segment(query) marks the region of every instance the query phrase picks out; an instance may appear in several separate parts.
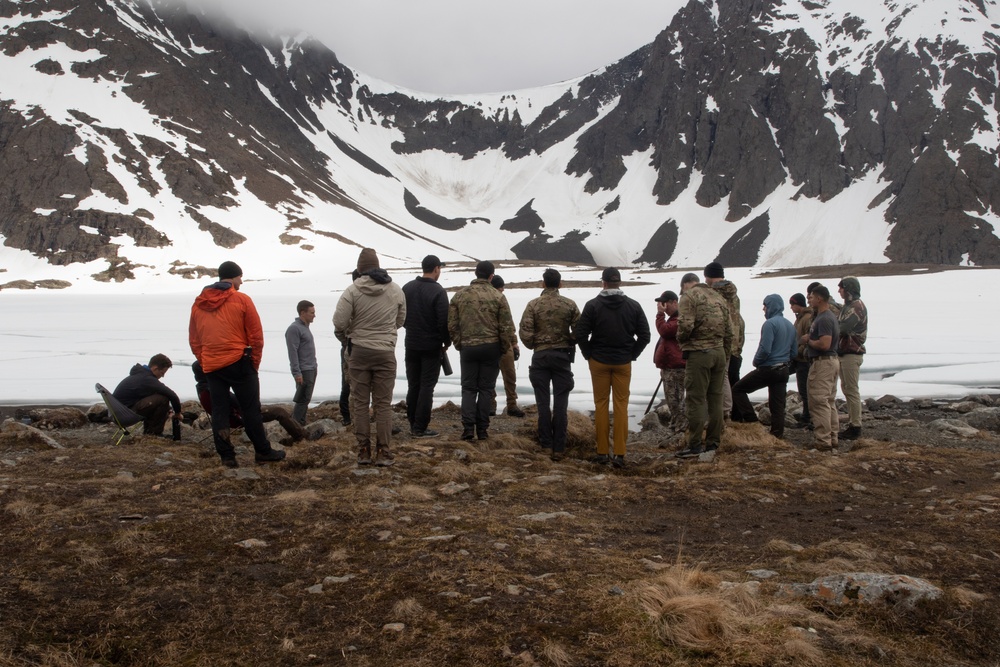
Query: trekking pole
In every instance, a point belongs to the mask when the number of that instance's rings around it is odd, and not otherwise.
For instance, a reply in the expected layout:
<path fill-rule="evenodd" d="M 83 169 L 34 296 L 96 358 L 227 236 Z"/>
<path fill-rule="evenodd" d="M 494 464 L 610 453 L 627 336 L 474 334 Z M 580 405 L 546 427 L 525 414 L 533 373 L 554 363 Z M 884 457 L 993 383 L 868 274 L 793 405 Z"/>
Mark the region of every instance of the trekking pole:
<path fill-rule="evenodd" d="M 651 409 L 656 396 L 663 382 L 662 377 L 656 387 L 652 395 L 649 403 L 643 415 L 648 414 Z"/>

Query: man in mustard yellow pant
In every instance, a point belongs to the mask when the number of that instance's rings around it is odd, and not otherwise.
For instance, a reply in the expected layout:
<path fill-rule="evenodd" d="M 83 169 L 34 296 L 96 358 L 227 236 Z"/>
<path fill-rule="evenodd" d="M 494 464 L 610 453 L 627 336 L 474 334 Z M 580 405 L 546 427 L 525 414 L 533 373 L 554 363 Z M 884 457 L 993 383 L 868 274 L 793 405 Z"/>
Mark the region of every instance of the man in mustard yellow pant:
<path fill-rule="evenodd" d="M 640 305 L 621 291 L 621 274 L 616 268 L 605 268 L 602 274 L 602 292 L 586 304 L 574 330 L 582 355 L 589 362 L 595 403 L 595 422 L 597 455 L 593 462 L 601 464 L 611 464 L 618 468 L 624 468 L 628 427 L 628 402 L 630 390 L 631 365 L 650 341 L 650 328 Z M 612 394 L 614 407 L 613 457 L 609 456 L 611 433 L 609 405 Z"/>

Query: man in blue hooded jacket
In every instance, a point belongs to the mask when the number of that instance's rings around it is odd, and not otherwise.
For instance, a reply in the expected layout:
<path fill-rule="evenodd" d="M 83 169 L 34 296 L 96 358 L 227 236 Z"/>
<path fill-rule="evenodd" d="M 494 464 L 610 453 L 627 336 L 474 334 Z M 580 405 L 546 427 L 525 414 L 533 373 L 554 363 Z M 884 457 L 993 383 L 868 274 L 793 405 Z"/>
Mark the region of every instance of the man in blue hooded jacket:
<path fill-rule="evenodd" d="M 797 341 L 794 325 L 783 316 L 784 302 L 779 294 L 771 294 L 764 298 L 763 307 L 766 318 L 761 330 L 760 342 L 753 359 L 754 370 L 741 378 L 733 387 L 734 421 L 757 422 L 758 418 L 747 394 L 768 387 L 768 399 L 771 416 L 770 434 L 782 439 L 784 430 L 786 399 L 786 388 L 789 375 L 789 363 L 797 353 Z"/>

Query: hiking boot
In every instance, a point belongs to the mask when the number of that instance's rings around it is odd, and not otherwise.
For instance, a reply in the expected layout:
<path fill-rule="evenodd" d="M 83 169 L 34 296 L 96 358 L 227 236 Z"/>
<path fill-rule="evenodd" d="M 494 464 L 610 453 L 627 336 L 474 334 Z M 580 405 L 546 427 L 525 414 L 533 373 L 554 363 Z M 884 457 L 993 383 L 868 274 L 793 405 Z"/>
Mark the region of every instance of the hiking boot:
<path fill-rule="evenodd" d="M 422 429 L 424 430 L 413 429 L 411 432 L 411 436 L 415 438 L 428 438 L 440 436 L 438 432 L 430 429 Z"/>
<path fill-rule="evenodd" d="M 516 406 L 511 406 L 513 407 L 508 407 L 506 411 L 507 415 L 512 417 L 521 418 L 525 417 L 525 412 Z"/>
<path fill-rule="evenodd" d="M 618 469 L 622 469 L 626 466 L 624 455 L 616 455 L 611 459 L 611 463 L 613 467 Z"/>
<path fill-rule="evenodd" d="M 239 466 L 237 461 L 235 457 L 224 457 L 221 459 L 221 463 L 224 467 L 231 468 L 238 468 Z"/>
<path fill-rule="evenodd" d="M 465 427 L 462 432 L 461 439 L 465 441 L 470 441 L 474 440 L 476 436 L 475 431 L 472 427 Z"/>
<path fill-rule="evenodd" d="M 393 455 L 387 446 L 382 446 L 376 448 L 375 463 L 376 466 L 387 467 L 394 464 L 394 457 Z"/>
<path fill-rule="evenodd" d="M 342 419 L 342 425 L 346 428 L 352 426 L 353 422 L 352 421 L 349 417 L 346 417 Z"/>
<path fill-rule="evenodd" d="M 559 462 L 565 459 L 565 453 L 560 451 L 561 452 L 557 452 L 553 451 L 550 456 L 550 460 L 553 462 Z"/>
<path fill-rule="evenodd" d="M 609 464 L 611 460 L 608 454 L 599 454 L 598 455 L 590 459 L 590 462 L 600 465 L 605 465 Z"/>
<path fill-rule="evenodd" d="M 696 458 L 700 456 L 704 451 L 700 448 L 687 448 L 676 453 L 674 457 L 683 459 L 690 458 Z"/>
<path fill-rule="evenodd" d="M 357 461 L 357 465 L 371 465 L 372 463 L 371 449 L 370 445 L 359 445 L 359 451 Z"/>
<path fill-rule="evenodd" d="M 706 452 L 716 451 L 718 448 L 718 444 L 708 444 L 705 449 Z"/>
<path fill-rule="evenodd" d="M 282 450 L 275 450 L 273 449 L 268 452 L 263 454 L 255 454 L 255 463 L 279 462 L 284 460 L 286 456 L 285 452 Z"/>
<path fill-rule="evenodd" d="M 477 427 L 477 440 L 487 440 L 489 437 L 488 430 L 484 428 L 479 430 Z"/>
<path fill-rule="evenodd" d="M 850 426 L 838 434 L 838 440 L 853 440 L 859 438 L 861 435 L 861 427 L 857 426 Z"/>

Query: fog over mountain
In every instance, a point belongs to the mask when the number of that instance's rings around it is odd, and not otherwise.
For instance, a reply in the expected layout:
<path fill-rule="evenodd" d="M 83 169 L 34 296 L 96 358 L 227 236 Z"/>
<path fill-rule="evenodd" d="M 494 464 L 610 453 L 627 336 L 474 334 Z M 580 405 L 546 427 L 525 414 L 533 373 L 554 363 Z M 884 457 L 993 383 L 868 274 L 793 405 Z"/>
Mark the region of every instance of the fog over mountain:
<path fill-rule="evenodd" d="M 201 277 L 224 259 L 247 258 L 257 276 L 276 278 L 287 272 L 349 272 L 361 246 L 374 246 L 391 262 L 411 262 L 432 251 L 445 259 L 525 259 L 633 267 L 698 266 L 717 259 L 728 266 L 781 267 L 867 262 L 1000 265 L 998 162 L 1000 103 L 997 96 L 1000 9 L 988 0 L 690 0 L 650 45 L 583 78 L 537 89 L 446 98 L 404 90 L 354 70 L 325 46 L 305 36 L 263 37 L 220 25 L 180 4 L 118 0 L 0 0 L 0 283 L 174 280 Z"/>

